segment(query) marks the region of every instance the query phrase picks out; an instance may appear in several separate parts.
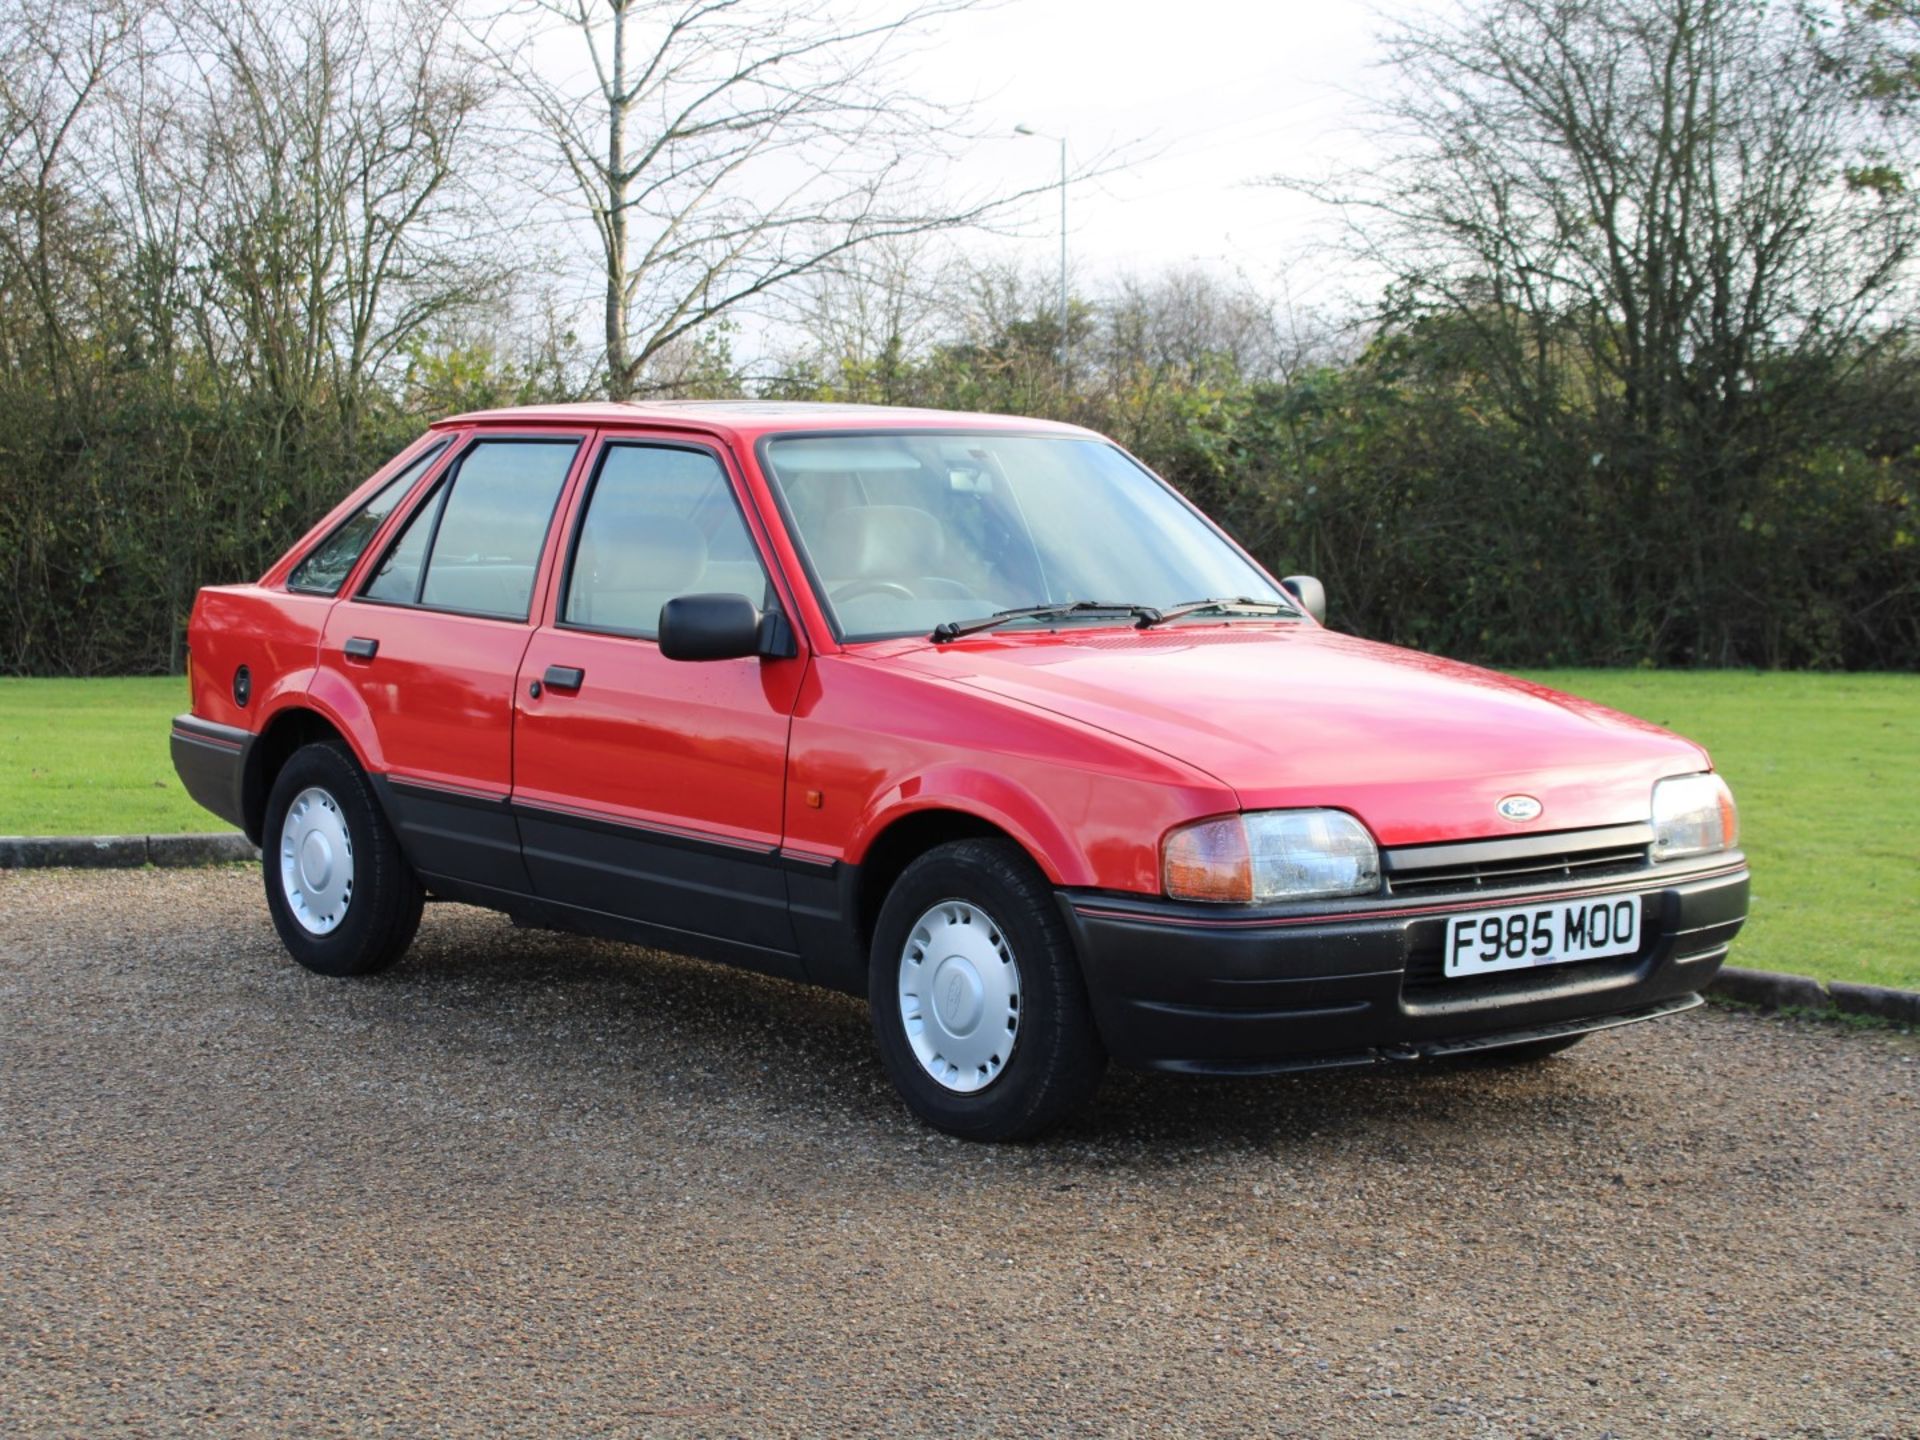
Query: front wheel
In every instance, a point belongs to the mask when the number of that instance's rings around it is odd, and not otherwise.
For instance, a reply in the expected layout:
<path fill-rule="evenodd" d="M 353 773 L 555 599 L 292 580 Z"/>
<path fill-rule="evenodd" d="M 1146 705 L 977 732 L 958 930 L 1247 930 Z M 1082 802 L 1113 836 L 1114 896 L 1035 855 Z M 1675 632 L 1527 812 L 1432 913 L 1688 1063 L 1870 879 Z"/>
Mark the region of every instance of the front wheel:
<path fill-rule="evenodd" d="M 911 1109 L 928 1124 L 963 1138 L 986 1141 L 1031 1138 L 1082 1105 L 1097 1085 L 1107 1061 L 1095 1030 L 1076 957 L 1046 880 L 1018 847 L 1004 840 L 965 840 L 937 847 L 908 865 L 887 898 L 875 929 L 868 996 L 883 1066 Z"/>
<path fill-rule="evenodd" d="M 424 895 L 366 778 L 351 755 L 333 743 L 313 743 L 298 749 L 280 770 L 268 797 L 262 839 L 264 880 L 271 917 L 286 949 L 299 964 L 320 974 L 337 977 L 373 974 L 390 967 L 409 947 L 421 917 Z"/>

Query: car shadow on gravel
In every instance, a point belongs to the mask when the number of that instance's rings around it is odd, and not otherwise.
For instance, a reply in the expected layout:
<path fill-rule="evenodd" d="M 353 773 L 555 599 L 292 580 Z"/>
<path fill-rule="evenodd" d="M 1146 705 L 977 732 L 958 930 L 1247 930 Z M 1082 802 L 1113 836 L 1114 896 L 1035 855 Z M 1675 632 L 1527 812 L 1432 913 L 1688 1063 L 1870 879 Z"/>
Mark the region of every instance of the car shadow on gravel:
<path fill-rule="evenodd" d="M 1086 1142 L 1151 1162 L 1173 1162 L 1193 1153 L 1309 1147 L 1326 1144 L 1374 1152 L 1382 1159 L 1411 1158 L 1449 1135 L 1484 1138 L 1489 1127 L 1530 1124 L 1547 1113 L 1557 1122 L 1605 1118 L 1615 1106 L 1585 1082 L 1578 1057 L 1547 1061 L 1525 1073 L 1470 1072 L 1452 1065 L 1416 1062 L 1293 1075 L 1223 1078 L 1112 1072 L 1088 1111 L 1062 1129 L 1054 1143 Z"/>
<path fill-rule="evenodd" d="M 852 1139 L 865 1146 L 922 1148 L 931 1134 L 909 1115 L 886 1079 L 874 1051 L 865 1004 L 852 997 L 656 951 L 514 926 L 503 919 L 463 909 L 457 927 L 428 922 L 408 959 L 382 977 L 354 983 L 371 1010 L 403 1018 L 413 1036 L 524 1068 L 533 1083 L 555 1086 L 555 1104 L 588 1082 L 604 1093 L 609 1065 L 632 1090 L 680 1106 L 715 1107 L 736 1121 L 828 1145 Z M 1166 1165 L 1196 1154 L 1312 1146 L 1332 1136 L 1392 1159 L 1417 1128 L 1428 1143 L 1506 1123 L 1606 1121 L 1617 1101 L 1577 1051 L 1519 1070 L 1416 1063 L 1271 1077 L 1223 1078 L 1141 1074 L 1112 1068 L 1089 1108 L 1022 1152 L 1036 1160 L 1125 1167 Z"/>

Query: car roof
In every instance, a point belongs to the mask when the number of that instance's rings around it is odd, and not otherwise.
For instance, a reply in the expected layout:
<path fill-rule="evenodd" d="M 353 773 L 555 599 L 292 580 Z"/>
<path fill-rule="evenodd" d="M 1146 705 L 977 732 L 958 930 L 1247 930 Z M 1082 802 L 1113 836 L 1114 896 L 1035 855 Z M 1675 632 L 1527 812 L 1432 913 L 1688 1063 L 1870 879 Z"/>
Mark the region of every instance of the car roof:
<path fill-rule="evenodd" d="M 504 408 L 465 413 L 436 422 L 435 428 L 462 426 L 567 425 L 603 428 L 639 427 L 690 430 L 750 441 L 764 434 L 803 431 L 939 430 L 1006 431 L 1086 437 L 1095 432 L 1059 422 L 1002 415 L 861 404 L 737 400 L 724 400 L 569 403 Z"/>

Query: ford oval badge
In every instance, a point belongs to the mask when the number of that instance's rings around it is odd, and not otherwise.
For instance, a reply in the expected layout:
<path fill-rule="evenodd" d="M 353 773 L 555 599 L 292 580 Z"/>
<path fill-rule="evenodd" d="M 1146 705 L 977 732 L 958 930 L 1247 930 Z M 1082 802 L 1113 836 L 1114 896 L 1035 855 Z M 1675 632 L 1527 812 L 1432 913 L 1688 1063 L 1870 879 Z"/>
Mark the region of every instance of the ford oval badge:
<path fill-rule="evenodd" d="M 1502 798 L 1496 806 L 1498 813 L 1509 821 L 1522 822 L 1534 819 L 1542 812 L 1542 803 L 1530 795 L 1516 794 Z"/>

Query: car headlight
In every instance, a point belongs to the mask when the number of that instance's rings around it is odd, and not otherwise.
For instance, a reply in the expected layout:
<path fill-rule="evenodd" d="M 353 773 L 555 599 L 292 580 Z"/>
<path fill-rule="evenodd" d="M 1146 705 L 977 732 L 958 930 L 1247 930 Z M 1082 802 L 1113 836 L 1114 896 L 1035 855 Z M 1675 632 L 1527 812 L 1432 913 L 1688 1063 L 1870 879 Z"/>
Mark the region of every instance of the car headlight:
<path fill-rule="evenodd" d="M 1662 779 L 1652 788 L 1651 817 L 1654 834 L 1650 856 L 1657 861 L 1715 852 L 1733 847 L 1738 841 L 1738 814 L 1731 792 L 1718 774 L 1704 773 Z"/>
<path fill-rule="evenodd" d="M 1169 898 L 1242 903 L 1337 897 L 1378 892 L 1381 878 L 1377 846 L 1361 822 L 1342 811 L 1317 809 L 1257 812 L 1219 817 L 1182 826 L 1168 833 L 1162 847 L 1164 889 Z"/>

